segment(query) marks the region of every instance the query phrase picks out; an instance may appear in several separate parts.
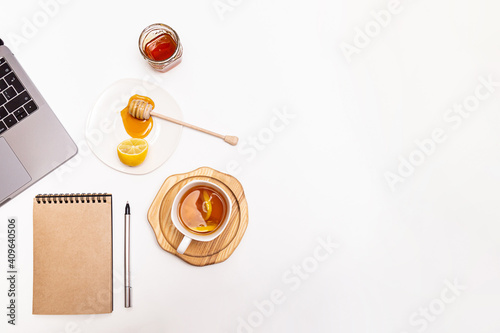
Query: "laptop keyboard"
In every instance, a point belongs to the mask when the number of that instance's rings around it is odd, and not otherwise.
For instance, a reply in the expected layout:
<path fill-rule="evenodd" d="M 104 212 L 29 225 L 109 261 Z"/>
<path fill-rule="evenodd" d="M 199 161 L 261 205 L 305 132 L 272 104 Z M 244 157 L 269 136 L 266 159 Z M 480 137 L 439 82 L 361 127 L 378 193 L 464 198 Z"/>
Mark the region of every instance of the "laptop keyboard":
<path fill-rule="evenodd" d="M 38 109 L 38 107 L 33 100 L 23 85 L 5 59 L 6 58 L 0 58 L 0 134 L 12 127 L 27 117 Z"/>

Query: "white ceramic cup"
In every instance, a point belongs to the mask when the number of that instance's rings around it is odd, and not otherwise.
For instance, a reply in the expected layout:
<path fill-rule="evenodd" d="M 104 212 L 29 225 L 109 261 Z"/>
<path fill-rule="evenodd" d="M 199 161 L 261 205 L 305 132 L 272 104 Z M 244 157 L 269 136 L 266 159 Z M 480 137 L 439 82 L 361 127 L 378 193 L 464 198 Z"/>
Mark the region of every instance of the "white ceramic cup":
<path fill-rule="evenodd" d="M 184 237 L 177 249 L 178 254 L 184 254 L 192 240 L 203 242 L 211 241 L 218 237 L 225 229 L 229 221 L 232 209 L 232 203 L 228 194 L 221 188 L 215 184 L 207 181 L 195 180 L 197 181 L 192 181 L 182 187 L 175 197 L 172 205 L 171 214 L 172 221 L 177 230 L 182 233 Z M 204 186 L 212 188 L 222 195 L 227 205 L 227 212 L 224 220 L 219 228 L 214 232 L 206 235 L 193 233 L 182 224 L 179 217 L 179 203 L 187 191 L 198 186 Z"/>

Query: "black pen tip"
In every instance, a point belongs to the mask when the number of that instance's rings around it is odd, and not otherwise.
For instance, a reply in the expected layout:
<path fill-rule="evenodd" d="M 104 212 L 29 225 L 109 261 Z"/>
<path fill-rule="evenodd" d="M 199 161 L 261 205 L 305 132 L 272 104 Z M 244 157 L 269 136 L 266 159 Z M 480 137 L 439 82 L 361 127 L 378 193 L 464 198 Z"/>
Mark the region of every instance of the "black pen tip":
<path fill-rule="evenodd" d="M 126 204 L 125 210 L 125 214 L 131 215 L 130 214 L 130 207 L 128 201 Z"/>

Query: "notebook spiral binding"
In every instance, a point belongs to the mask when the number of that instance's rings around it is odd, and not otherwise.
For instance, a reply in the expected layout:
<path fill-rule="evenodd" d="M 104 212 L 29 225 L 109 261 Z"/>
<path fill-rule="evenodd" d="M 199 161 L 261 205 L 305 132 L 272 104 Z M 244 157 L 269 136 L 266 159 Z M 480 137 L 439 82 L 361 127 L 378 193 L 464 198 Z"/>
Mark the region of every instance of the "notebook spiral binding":
<path fill-rule="evenodd" d="M 38 204 L 56 204 L 79 203 L 106 203 L 107 198 L 112 195 L 105 193 L 96 193 L 88 194 L 72 193 L 70 194 L 47 194 L 37 195 L 35 198 Z"/>

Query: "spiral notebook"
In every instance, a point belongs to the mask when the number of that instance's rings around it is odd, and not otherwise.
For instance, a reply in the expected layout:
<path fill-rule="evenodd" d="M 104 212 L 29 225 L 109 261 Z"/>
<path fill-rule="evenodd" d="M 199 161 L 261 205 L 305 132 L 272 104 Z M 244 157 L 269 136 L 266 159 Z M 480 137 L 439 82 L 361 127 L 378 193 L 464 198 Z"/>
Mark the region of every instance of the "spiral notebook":
<path fill-rule="evenodd" d="M 33 314 L 90 314 L 111 313 L 113 309 L 112 219 L 112 196 L 108 194 L 62 194 L 60 195 L 39 195 L 34 198 L 33 206 Z"/>

